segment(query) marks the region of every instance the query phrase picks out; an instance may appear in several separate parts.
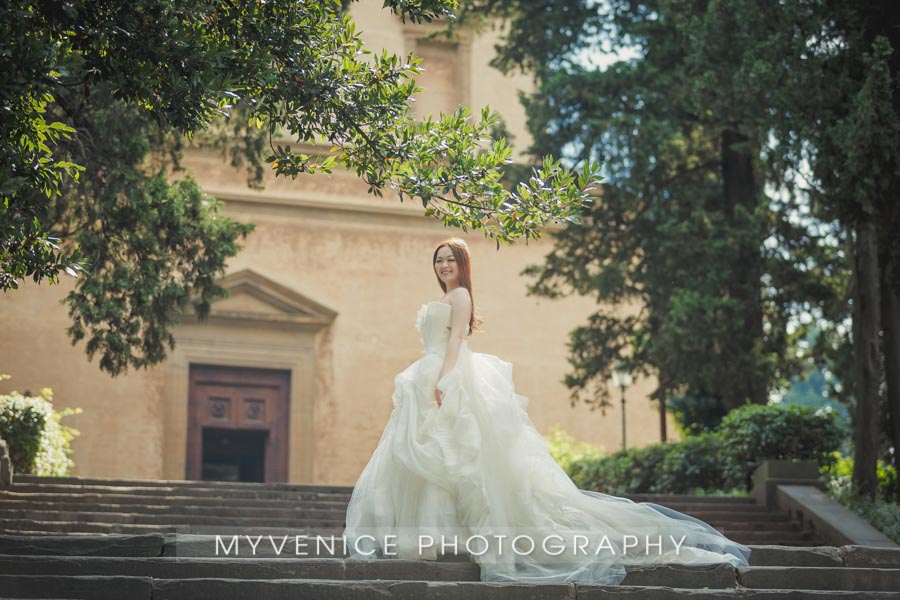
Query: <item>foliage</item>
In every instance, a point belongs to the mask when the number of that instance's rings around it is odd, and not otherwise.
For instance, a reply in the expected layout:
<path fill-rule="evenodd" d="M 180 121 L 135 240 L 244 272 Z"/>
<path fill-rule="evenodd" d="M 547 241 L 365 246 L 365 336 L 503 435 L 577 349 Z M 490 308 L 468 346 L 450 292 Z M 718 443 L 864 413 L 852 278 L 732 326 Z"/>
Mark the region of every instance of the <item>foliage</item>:
<path fill-rule="evenodd" d="M 674 417 L 677 425 L 683 434 L 690 435 L 697 435 L 717 428 L 725 414 L 725 409 L 720 399 L 706 395 L 684 393 L 672 397 L 667 404 L 667 408 Z"/>
<path fill-rule="evenodd" d="M 627 449 L 605 456 L 587 456 L 565 463 L 565 470 L 580 488 L 596 490 L 611 494 L 662 493 L 724 493 L 729 495 L 749 491 L 753 471 L 766 459 L 816 459 L 824 470 L 835 461 L 834 450 L 838 447 L 842 434 L 831 411 L 818 411 L 808 407 L 775 405 L 748 405 L 728 414 L 717 429 L 686 437 L 681 441 Z"/>
<path fill-rule="evenodd" d="M 743 486 L 747 491 L 751 488 L 753 471 L 766 459 L 814 459 L 822 466 L 828 466 L 834 459 L 834 451 L 839 447 L 842 440 L 842 432 L 836 422 L 833 412 L 814 409 L 810 407 L 774 405 L 747 405 L 731 412 L 724 418 L 718 430 L 721 437 L 721 459 L 726 486 Z"/>
<path fill-rule="evenodd" d="M 658 491 L 665 491 L 665 493 L 689 493 L 696 488 L 719 490 L 724 488 L 724 475 L 720 458 L 721 436 L 715 432 L 708 432 L 688 437 L 681 441 L 668 444 L 668 451 L 660 467 L 657 484 Z"/>
<path fill-rule="evenodd" d="M 878 461 L 878 473 L 879 487 L 874 499 L 854 493 L 852 485 L 853 458 L 836 454 L 834 464 L 820 470 L 829 495 L 837 501 L 864 519 L 895 542 L 900 543 L 900 505 L 895 494 L 896 487 L 897 471 L 893 466 L 887 465 L 882 461 Z"/>
<path fill-rule="evenodd" d="M 829 382 L 829 370 L 822 367 L 817 367 L 811 371 L 808 377 L 802 380 L 793 380 L 780 402 L 785 405 L 791 405 L 808 406 L 818 410 L 834 412 L 836 425 L 842 432 L 843 441 L 841 451 L 847 453 L 851 451 L 850 439 L 852 430 L 850 412 L 853 408 L 851 403 L 849 407 L 844 395 L 834 391 Z"/>
<path fill-rule="evenodd" d="M 592 461 L 601 458 L 605 453 L 602 447 L 594 446 L 586 442 L 576 442 L 574 437 L 566 433 L 558 423 L 547 434 L 547 449 L 552 457 L 569 476 L 573 476 L 573 465 L 585 461 Z"/>
<path fill-rule="evenodd" d="M 573 0 L 473 0 L 463 3 L 462 16 L 505 16 L 509 20 L 495 65 L 503 69 L 534 68 L 540 87 L 526 102 L 535 153 L 556 152 L 574 162 L 601 159 L 609 181 L 581 225 L 570 225 L 557 235 L 555 251 L 523 273 L 535 278 L 528 292 L 552 298 L 575 293 L 594 297 L 602 308 L 570 334 L 570 371 L 565 380 L 573 397 L 603 407 L 609 404 L 608 381 L 612 367 L 623 359 L 638 373 L 657 377 L 656 399 L 718 398 L 726 411 L 747 402 L 765 403 L 768 394 L 805 370 L 810 351 L 797 353 L 808 322 L 791 331 L 787 324 L 809 310 L 842 321 L 848 309 L 838 301 L 847 281 L 840 234 L 830 222 L 796 217 L 807 208 L 778 193 L 781 174 L 766 145 L 771 129 L 770 107 L 780 92 L 785 69 L 803 65 L 798 53 L 799 35 L 811 22 L 801 8 L 785 2 L 765 7 L 773 13 L 761 19 L 758 3 L 686 3 L 619 0 L 599 4 Z M 602 69 L 593 57 L 625 49 L 626 57 Z"/>
<path fill-rule="evenodd" d="M 190 178 L 170 184 L 170 175 L 179 169 L 183 137 L 222 130 L 224 118 L 241 134 L 230 139 L 226 155 L 252 169 L 251 182 L 260 182 L 265 162 L 278 175 L 291 177 L 341 167 L 360 175 L 375 196 L 391 188 L 401 197 L 421 200 L 425 213 L 450 226 L 479 230 L 499 243 L 539 237 L 546 222 L 578 221 L 597 174 L 593 164 L 574 174 L 549 156 L 526 180 L 508 190 L 501 181 L 512 152 L 503 140 L 488 141 L 497 116 L 486 110 L 474 119 L 466 109 L 416 123 L 410 110 L 420 60 L 366 50 L 341 1 L 298 3 L 292 0 L 237 4 L 220 0 L 142 0 L 114 5 L 96 0 L 58 5 L 25 0 L 0 7 L 0 103 L 5 107 L 0 116 L 0 290 L 15 288 L 24 277 L 57 284 L 60 272 L 79 277 L 67 300 L 74 325 L 68 330 L 73 342 L 85 338 L 88 355 L 101 354 L 100 367 L 113 374 L 159 362 L 173 342 L 170 330 L 190 301 L 202 319 L 223 290 L 214 283 L 253 226 L 230 221 Z M 457 5 L 453 0 L 387 0 L 384 5 L 402 18 L 418 22 L 444 17 Z M 302 154 L 294 142 L 317 145 L 316 153 Z"/>
<path fill-rule="evenodd" d="M 834 398 L 854 407 L 856 485 L 873 494 L 877 455 L 900 457 L 900 381 L 883 367 L 897 362 L 900 336 L 900 202 L 900 47 L 896 1 L 884 0 L 857 3 L 792 0 L 783 2 L 619 0 L 598 3 L 573 0 L 470 0 L 463 3 L 462 16 L 502 16 L 509 20 L 496 64 L 502 68 L 528 67 L 538 72 L 540 88 L 527 105 L 538 152 L 564 149 L 570 159 L 600 158 L 608 164 L 610 184 L 604 199 L 587 218 L 588 227 L 567 227 L 556 252 L 526 272 L 539 278 L 530 291 L 543 295 L 590 294 L 610 303 L 634 302 L 645 309 L 640 314 L 600 312 L 571 336 L 573 402 L 590 383 L 595 384 L 594 401 L 604 406 L 610 366 L 627 357 L 637 370 L 658 375 L 658 399 L 685 392 L 720 397 L 728 410 L 748 400 L 757 404 L 815 366 L 827 367 Z M 629 57 L 598 68 L 594 57 L 622 50 Z M 820 335 L 810 348 L 800 343 L 816 320 Z M 882 425 L 887 429 L 889 444 L 871 443 Z M 707 235 L 688 235 L 706 227 Z"/>
<path fill-rule="evenodd" d="M 615 495 L 639 493 L 652 493 L 658 491 L 658 473 L 669 449 L 667 444 L 658 444 L 639 448 L 628 448 L 599 459 L 576 461 L 571 465 L 572 472 L 578 476 L 572 479 L 578 487 Z"/>
<path fill-rule="evenodd" d="M 853 490 L 843 488 L 849 487 L 849 481 L 853 473 L 854 459 L 835 451 L 833 462 L 820 468 L 820 473 L 832 491 L 842 490 L 848 494 Z M 896 502 L 900 501 L 895 494 L 897 478 L 897 470 L 894 466 L 879 460 L 877 466 L 877 478 L 879 483 L 877 494 L 879 500 L 887 502 Z"/>
<path fill-rule="evenodd" d="M 60 412 L 54 409 L 52 403 L 52 390 L 44 388 L 37 397 L 25 396 L 17 392 L 0 396 L 0 437 L 7 442 L 13 467 L 15 472 L 48 476 L 66 476 L 74 465 L 71 455 L 70 443 L 79 433 L 77 429 L 61 424 L 61 419 L 67 416 L 81 413 L 81 409 L 67 408 Z"/>
<path fill-rule="evenodd" d="M 719 439 L 717 433 L 708 433 L 700 436 L 689 437 L 682 441 L 624 450 L 602 458 L 587 458 L 571 463 L 568 472 L 580 488 L 596 490 L 611 494 L 661 493 L 696 493 L 709 490 L 722 490 L 723 474 L 719 458 Z"/>
<path fill-rule="evenodd" d="M 566 469 L 573 461 L 598 458 L 604 455 L 605 451 L 602 446 L 595 446 L 583 441 L 581 442 L 576 442 L 575 438 L 564 431 L 558 423 L 550 430 L 547 439 L 549 452 L 560 466 Z"/>

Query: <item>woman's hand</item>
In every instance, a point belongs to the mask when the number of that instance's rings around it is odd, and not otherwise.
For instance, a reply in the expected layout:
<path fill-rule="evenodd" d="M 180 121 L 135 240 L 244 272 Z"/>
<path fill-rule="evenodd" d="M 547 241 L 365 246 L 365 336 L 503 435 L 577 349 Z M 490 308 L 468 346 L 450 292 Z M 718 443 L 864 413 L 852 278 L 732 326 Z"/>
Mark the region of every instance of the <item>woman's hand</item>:
<path fill-rule="evenodd" d="M 437 402 L 438 407 L 440 407 L 442 403 L 442 392 L 439 388 L 435 388 L 434 393 L 436 402 Z"/>

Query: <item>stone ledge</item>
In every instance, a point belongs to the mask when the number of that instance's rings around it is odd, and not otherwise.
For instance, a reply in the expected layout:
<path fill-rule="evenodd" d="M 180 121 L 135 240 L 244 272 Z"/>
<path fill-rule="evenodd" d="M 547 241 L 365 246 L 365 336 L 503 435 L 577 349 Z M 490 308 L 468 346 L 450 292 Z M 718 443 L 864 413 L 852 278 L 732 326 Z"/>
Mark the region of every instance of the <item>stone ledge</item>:
<path fill-rule="evenodd" d="M 834 546 L 853 545 L 887 548 L 898 548 L 897 544 L 870 525 L 860 517 L 835 501 L 820 489 L 809 485 L 778 484 L 777 488 L 776 501 L 778 506 L 800 521 L 805 529 L 810 529 Z"/>
<path fill-rule="evenodd" d="M 816 461 L 810 460 L 797 461 L 789 460 L 765 460 L 754 471 L 752 477 L 752 488 L 749 494 L 762 506 L 771 509 L 777 506 L 777 486 L 791 484 L 806 485 L 824 489 L 824 485 L 820 479 Z"/>

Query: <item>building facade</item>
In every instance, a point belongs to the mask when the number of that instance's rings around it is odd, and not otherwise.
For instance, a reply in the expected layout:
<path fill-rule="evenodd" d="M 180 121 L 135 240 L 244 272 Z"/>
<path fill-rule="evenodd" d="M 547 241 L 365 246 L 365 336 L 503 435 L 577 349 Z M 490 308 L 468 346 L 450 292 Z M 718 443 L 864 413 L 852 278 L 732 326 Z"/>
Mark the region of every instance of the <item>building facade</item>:
<path fill-rule="evenodd" d="M 419 305 L 442 296 L 430 265 L 437 242 L 452 235 L 467 239 L 473 259 L 474 302 L 485 324 L 468 342 L 473 351 L 495 354 L 512 364 L 517 391 L 529 398 L 528 414 L 544 434 L 556 423 L 576 438 L 616 451 L 621 442 L 619 403 L 604 415 L 581 404 L 571 408 L 564 385 L 568 334 L 596 309 L 593 300 L 579 297 L 551 300 L 527 297 L 522 268 L 542 261 L 553 245 L 550 237 L 498 249 L 479 232 L 464 234 L 423 216 L 421 205 L 367 195 L 367 186 L 348 173 L 269 181 L 263 191 L 248 189 L 245 178 L 215 153 L 192 149 L 184 161 L 207 192 L 225 202 L 224 212 L 233 218 L 257 224 L 222 281 L 231 296 L 215 303 L 208 321 L 201 323 L 187 316 L 175 331 L 176 346 L 162 365 L 112 378 L 87 361 L 82 343 L 73 347 L 66 336 L 67 311 L 60 301 L 74 284 L 70 279 L 57 286 L 23 284 L 19 290 L 0 295 L 0 370 L 14 377 L 0 384 L 0 391 L 53 388 L 57 407 L 82 407 L 84 413 L 66 419 L 82 433 L 73 443 L 76 472 L 80 476 L 169 479 L 231 479 L 353 485 L 377 443 L 392 409 L 393 377 L 421 355 L 414 322 Z M 374 2 L 353 4 L 352 12 L 369 47 L 422 56 L 425 70 L 418 82 L 425 88 L 414 106 L 422 114 L 488 105 L 500 112 L 519 149 L 529 145 L 517 90 L 530 87 L 526 76 L 505 77 L 488 66 L 497 33 L 463 34 L 454 44 L 425 40 L 428 27 L 403 24 Z M 627 439 L 631 447 L 659 441 L 659 415 L 647 398 L 655 382 L 641 379 L 628 389 Z"/>

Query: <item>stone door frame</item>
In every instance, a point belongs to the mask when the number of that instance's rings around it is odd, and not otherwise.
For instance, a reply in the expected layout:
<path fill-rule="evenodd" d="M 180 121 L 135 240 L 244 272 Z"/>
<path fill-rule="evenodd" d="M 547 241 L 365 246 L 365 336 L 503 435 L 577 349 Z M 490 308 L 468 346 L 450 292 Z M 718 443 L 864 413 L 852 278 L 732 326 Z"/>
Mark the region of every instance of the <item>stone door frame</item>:
<path fill-rule="evenodd" d="M 185 479 L 201 481 L 203 466 L 203 430 L 209 426 L 216 427 L 214 415 L 207 415 L 211 419 L 204 419 L 206 412 L 200 391 L 205 386 L 219 386 L 229 389 L 252 388 L 278 390 L 271 401 L 263 400 L 255 411 L 263 416 L 261 421 L 245 421 L 244 406 L 240 404 L 228 407 L 229 421 L 224 429 L 263 431 L 268 433 L 264 454 L 265 458 L 263 482 L 287 482 L 289 465 L 288 444 L 290 439 L 289 418 L 290 372 L 282 370 L 235 368 L 216 365 L 190 364 L 189 368 L 190 390 L 189 397 Z"/>
<path fill-rule="evenodd" d="M 337 316 L 336 312 L 251 270 L 244 270 L 224 277 L 219 283 L 231 293 L 231 298 L 214 303 L 207 322 L 201 322 L 187 314 L 174 333 L 176 344 L 165 364 L 165 382 L 160 392 L 164 399 L 164 446 L 161 450 L 164 479 L 181 480 L 185 477 L 188 421 L 189 373 L 191 364 L 285 370 L 290 372 L 288 463 L 288 483 L 313 483 L 315 458 L 316 350 L 318 336 L 326 330 Z"/>

